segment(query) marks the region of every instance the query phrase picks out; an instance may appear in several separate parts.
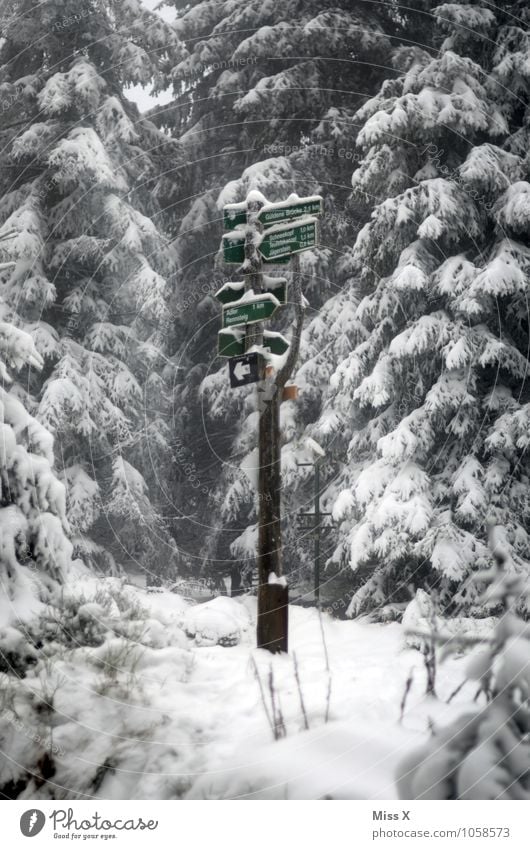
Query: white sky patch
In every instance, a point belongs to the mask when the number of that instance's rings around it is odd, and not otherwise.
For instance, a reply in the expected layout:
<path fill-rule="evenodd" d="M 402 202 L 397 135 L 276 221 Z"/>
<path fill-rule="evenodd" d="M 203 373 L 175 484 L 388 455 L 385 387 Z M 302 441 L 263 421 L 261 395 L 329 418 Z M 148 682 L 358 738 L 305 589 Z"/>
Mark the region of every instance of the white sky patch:
<path fill-rule="evenodd" d="M 168 90 L 155 96 L 150 94 L 151 87 L 139 85 L 128 87 L 125 92 L 127 99 L 137 104 L 140 111 L 144 112 L 158 105 L 163 105 L 169 103 L 173 98 L 172 90 Z M 142 0 L 144 6 L 158 14 L 166 21 L 170 23 L 174 21 L 176 17 L 176 11 L 173 7 L 163 6 L 157 9 L 156 6 L 160 4 L 160 0 Z"/>

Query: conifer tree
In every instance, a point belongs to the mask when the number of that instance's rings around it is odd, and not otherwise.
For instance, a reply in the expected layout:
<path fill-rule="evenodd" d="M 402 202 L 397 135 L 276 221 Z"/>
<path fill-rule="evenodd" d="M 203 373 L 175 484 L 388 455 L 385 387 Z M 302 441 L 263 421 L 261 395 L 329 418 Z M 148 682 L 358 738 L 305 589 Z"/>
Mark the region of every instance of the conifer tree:
<path fill-rule="evenodd" d="M 123 89 L 132 84 L 150 82 L 178 57 L 177 41 L 171 28 L 136 0 L 50 0 L 36 5 L 26 0 L 8 0 L 2 6 L 3 40 L 0 50 L 0 106 L 3 118 L 0 217 L 2 257 L 16 264 L 2 271 L 4 297 L 10 304 L 9 319 L 32 337 L 44 365 L 41 376 L 29 371 L 14 389 L 28 410 L 55 435 L 57 463 L 68 490 L 68 514 L 77 548 L 87 560 L 112 570 L 115 563 L 135 563 L 151 571 L 174 562 L 175 551 L 159 509 L 167 503 L 164 480 L 169 455 L 168 436 L 169 399 L 162 374 L 167 362 L 169 279 L 171 267 L 157 223 L 156 187 L 157 161 L 164 146 L 172 146 L 148 121 L 139 121 L 136 107 L 125 98 Z"/>
<path fill-rule="evenodd" d="M 322 244 L 328 249 L 319 253 L 317 267 L 323 292 L 335 277 L 330 252 L 357 221 L 345 208 L 349 185 L 344 181 L 353 153 L 355 133 L 351 118 L 360 101 L 369 96 L 390 66 L 392 44 L 382 28 L 386 11 L 364 2 L 353 10 L 350 3 L 289 0 L 280 7 L 252 0 L 192 2 L 173 1 L 177 9 L 176 31 L 186 53 L 165 78 L 175 91 L 175 100 L 153 110 L 153 120 L 170 130 L 180 143 L 181 163 L 170 172 L 160 191 L 167 190 L 168 218 L 176 235 L 182 274 L 181 287 L 192 284 L 196 293 L 202 283 L 212 293 L 212 260 L 218 250 L 222 205 L 245 197 L 248 190 L 259 189 L 271 200 L 282 199 L 291 193 L 309 194 L 326 185 L 326 215 L 323 222 Z"/>
<path fill-rule="evenodd" d="M 312 432 L 346 448 L 345 466 L 333 490 L 335 518 L 340 524 L 335 561 L 354 567 L 361 586 L 351 604 L 351 614 L 405 597 L 410 585 L 435 586 L 446 609 L 483 612 L 475 584 L 468 579 L 472 570 L 485 562 L 485 515 L 506 526 L 512 548 L 511 568 L 527 576 L 530 557 L 527 442 L 529 403 L 527 375 L 529 331 L 526 310 L 526 286 L 530 269 L 528 50 L 528 11 L 521 2 L 497 7 L 479 4 L 443 4 L 434 8 L 437 53 L 417 47 L 402 47 L 396 55 L 399 78 L 385 82 L 379 93 L 358 110 L 357 119 L 363 123 L 357 141 L 364 158 L 353 174 L 354 194 L 374 209 L 344 263 L 359 277 L 351 307 L 355 343 L 331 376 L 324 409 Z"/>
<path fill-rule="evenodd" d="M 294 191 L 301 196 L 322 192 L 326 209 L 321 223 L 321 247 L 302 257 L 304 289 L 314 311 L 345 279 L 336 259 L 346 242 L 351 244 L 360 222 L 358 203 L 348 207 L 349 181 L 356 130 L 351 116 L 389 70 L 392 41 L 386 34 L 390 22 L 384 5 L 289 0 L 281 4 L 264 4 L 258 1 L 210 2 L 174 3 L 177 9 L 176 32 L 188 51 L 170 74 L 176 100 L 153 111 L 153 120 L 178 137 L 183 163 L 170 171 L 161 189 L 175 241 L 181 272 L 176 302 L 177 334 L 183 340 L 177 356 L 185 367 L 195 366 L 192 388 L 187 379 L 176 387 L 176 402 L 181 412 L 178 442 L 189 447 L 199 485 L 195 491 L 183 468 L 178 479 L 184 514 L 191 500 L 199 515 L 189 546 L 204 542 L 204 524 L 209 524 L 212 509 L 222 508 L 214 524 L 222 523 L 225 529 L 207 531 L 209 559 L 220 545 L 222 557 L 231 560 L 228 544 L 235 535 L 227 526 L 244 528 L 253 515 L 253 499 L 238 463 L 245 450 L 241 442 L 233 452 L 234 431 L 226 433 L 231 423 L 237 423 L 239 399 L 227 396 L 218 380 L 223 402 L 211 396 L 216 391 L 209 380 L 197 394 L 203 377 L 218 368 L 215 352 L 219 307 L 212 295 L 235 271 L 218 263 L 213 274 L 222 231 L 221 206 L 245 198 L 249 190 L 260 190 L 270 201 L 284 199 Z M 232 453 L 232 460 L 219 483 L 219 458 Z M 197 433 L 196 423 L 206 412 L 208 435 Z M 288 309 L 283 311 L 286 328 L 292 317 Z M 225 507 L 225 492 L 236 486 Z M 220 428 L 217 413 L 227 422 Z"/>
<path fill-rule="evenodd" d="M 48 597 L 50 591 L 65 580 L 71 563 L 72 551 L 66 514 L 65 488 L 53 472 L 53 439 L 49 432 L 29 414 L 15 393 L 8 390 L 15 372 L 23 368 L 40 371 L 44 363 L 30 335 L 5 320 L 6 305 L 0 296 L 0 375 L 3 384 L 0 389 L 0 667 L 4 672 L 9 666 L 12 627 L 35 613 L 35 606 Z"/>

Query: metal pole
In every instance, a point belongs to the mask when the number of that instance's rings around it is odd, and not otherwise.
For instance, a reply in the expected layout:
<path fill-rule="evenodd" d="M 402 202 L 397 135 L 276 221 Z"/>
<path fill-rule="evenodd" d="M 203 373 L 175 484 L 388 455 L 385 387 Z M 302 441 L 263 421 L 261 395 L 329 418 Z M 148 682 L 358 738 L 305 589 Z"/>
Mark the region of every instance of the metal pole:
<path fill-rule="evenodd" d="M 323 458 L 320 457 L 312 463 L 297 463 L 299 467 L 308 466 L 314 468 L 314 509 L 312 513 L 299 513 L 300 517 L 311 517 L 312 521 L 311 530 L 314 537 L 314 594 L 316 606 L 320 609 L 320 585 L 321 563 L 321 552 L 320 548 L 321 538 L 321 534 L 324 529 L 322 525 L 322 518 L 325 516 L 331 516 L 331 513 L 321 511 L 320 504 L 320 465 Z"/>

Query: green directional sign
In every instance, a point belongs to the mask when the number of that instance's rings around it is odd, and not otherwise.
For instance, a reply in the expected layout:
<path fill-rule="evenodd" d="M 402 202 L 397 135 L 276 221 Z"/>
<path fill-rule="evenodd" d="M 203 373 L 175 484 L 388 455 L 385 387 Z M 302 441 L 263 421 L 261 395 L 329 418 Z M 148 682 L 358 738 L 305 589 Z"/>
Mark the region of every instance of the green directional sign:
<path fill-rule="evenodd" d="M 274 278 L 270 277 L 265 281 L 265 285 L 263 291 L 274 296 L 278 300 L 280 305 L 285 305 L 287 302 L 287 292 L 288 286 L 287 281 L 283 278 Z"/>
<path fill-rule="evenodd" d="M 241 299 L 245 291 L 245 284 L 244 280 L 239 282 L 229 282 L 223 285 L 215 294 L 215 296 L 223 305 L 235 302 Z"/>
<path fill-rule="evenodd" d="M 242 355 L 244 352 L 245 343 L 243 331 L 231 330 L 222 330 L 218 332 L 218 356 L 230 357 Z"/>
<path fill-rule="evenodd" d="M 323 211 L 323 202 L 321 196 L 313 196 L 301 198 L 295 196 L 285 201 L 274 204 L 266 204 L 258 215 L 258 220 L 266 227 L 276 224 L 293 221 L 300 217 L 321 215 Z M 246 203 L 237 203 L 226 205 L 223 209 L 223 221 L 224 229 L 230 231 L 247 223 Z"/>
<path fill-rule="evenodd" d="M 232 230 L 242 225 L 245 225 L 247 221 L 246 204 L 232 204 L 226 205 L 223 209 L 223 225 L 225 230 Z"/>
<path fill-rule="evenodd" d="M 244 236 L 229 234 L 225 234 L 222 238 L 223 256 L 224 263 L 241 265 L 245 259 L 245 240 Z M 276 264 L 284 264 L 289 262 L 289 256 L 276 257 L 266 261 Z"/>
<path fill-rule="evenodd" d="M 265 206 L 258 215 L 259 221 L 265 226 L 269 226 L 280 223 L 289 222 L 301 217 L 322 215 L 323 209 L 323 205 L 322 198 L 318 196 L 301 198 L 293 202 L 286 201 L 282 203 L 269 205 Z"/>
<path fill-rule="evenodd" d="M 224 305 L 235 303 L 241 299 L 245 292 L 245 284 L 243 280 L 240 282 L 229 282 L 225 284 L 215 293 L 215 297 Z M 262 294 L 273 295 L 278 301 L 280 305 L 285 305 L 287 301 L 287 282 L 285 278 L 277 278 L 265 276 Z"/>
<path fill-rule="evenodd" d="M 318 223 L 316 218 L 308 218 L 297 224 L 281 226 L 265 233 L 258 249 L 265 260 L 271 261 L 315 247 L 318 243 Z"/>
<path fill-rule="evenodd" d="M 268 348 L 272 354 L 281 356 L 289 349 L 289 341 L 280 333 L 269 331 L 264 331 L 263 338 L 263 347 Z"/>
<path fill-rule="evenodd" d="M 222 239 L 223 257 L 224 263 L 241 265 L 245 259 L 245 240 L 244 236 L 236 237 L 230 235 L 224 235 Z"/>
<path fill-rule="evenodd" d="M 273 296 L 266 294 L 247 301 L 241 304 L 229 305 L 224 307 L 223 312 L 223 328 L 254 323 L 269 319 L 273 316 L 279 305 L 277 299 Z"/>

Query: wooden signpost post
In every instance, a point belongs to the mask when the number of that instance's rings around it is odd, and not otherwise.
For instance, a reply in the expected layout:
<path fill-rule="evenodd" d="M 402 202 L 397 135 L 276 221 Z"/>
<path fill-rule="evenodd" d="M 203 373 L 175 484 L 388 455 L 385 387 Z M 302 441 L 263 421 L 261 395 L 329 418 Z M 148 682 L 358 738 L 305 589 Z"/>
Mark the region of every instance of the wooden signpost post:
<path fill-rule="evenodd" d="M 222 245 L 224 262 L 240 264 L 244 280 L 225 284 L 215 295 L 223 306 L 223 327 L 219 334 L 219 355 L 238 359 L 229 364 L 230 383 L 233 389 L 256 381 L 259 418 L 258 449 L 258 596 L 257 645 L 272 652 L 288 652 L 288 587 L 282 575 L 280 406 L 283 397 L 296 398 L 296 387 L 286 387 L 298 357 L 304 314 L 304 301 L 301 289 L 299 253 L 318 245 L 318 216 L 322 211 L 322 199 L 318 196 L 299 198 L 295 195 L 278 204 L 268 203 L 259 193 L 251 192 L 244 203 L 225 206 L 223 219 L 225 230 Z M 263 321 L 271 319 L 278 308 L 287 302 L 287 281 L 283 278 L 272 278 L 263 273 L 264 264 L 289 263 L 292 273 L 291 294 L 295 312 L 293 334 L 289 343 L 280 333 L 264 330 Z M 277 371 L 266 366 L 269 355 L 285 356 Z"/>

